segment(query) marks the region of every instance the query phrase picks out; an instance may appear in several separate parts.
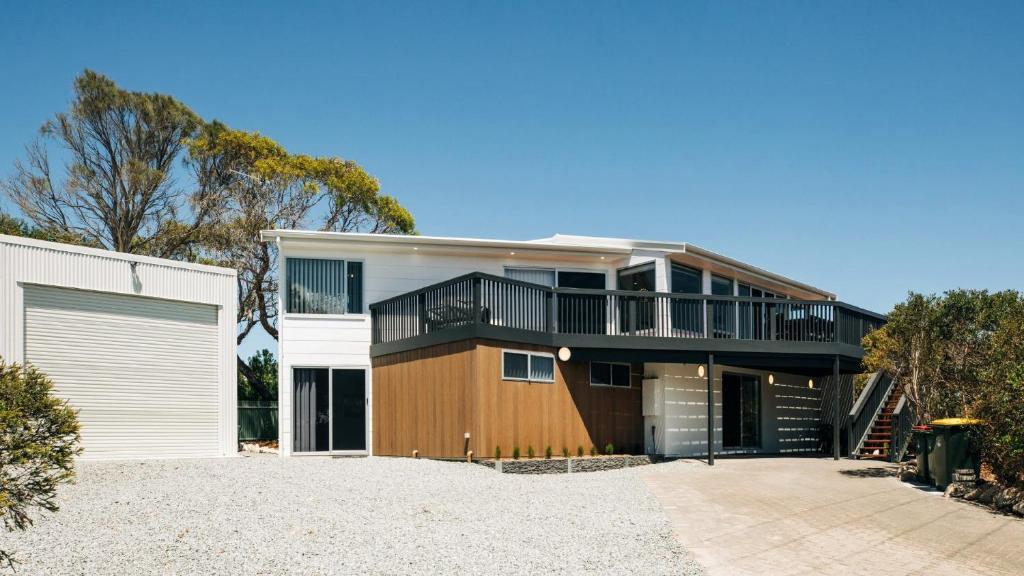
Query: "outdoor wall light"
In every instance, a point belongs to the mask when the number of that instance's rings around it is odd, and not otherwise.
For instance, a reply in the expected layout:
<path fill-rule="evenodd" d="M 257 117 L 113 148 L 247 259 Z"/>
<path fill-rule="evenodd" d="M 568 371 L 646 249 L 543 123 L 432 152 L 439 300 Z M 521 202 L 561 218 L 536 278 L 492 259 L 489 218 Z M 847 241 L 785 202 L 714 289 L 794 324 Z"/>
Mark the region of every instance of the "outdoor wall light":
<path fill-rule="evenodd" d="M 812 389 L 814 388 L 814 384 L 813 379 L 809 379 L 808 382 L 808 388 Z"/>
<path fill-rule="evenodd" d="M 774 375 L 770 373 L 768 376 L 768 381 L 769 385 L 773 385 L 774 383 Z"/>
<path fill-rule="evenodd" d="M 703 378 L 704 377 L 706 373 L 705 367 L 703 364 L 698 366 L 698 376 Z"/>
<path fill-rule="evenodd" d="M 561 347 L 558 351 L 558 356 L 559 360 L 565 362 L 570 360 L 571 356 L 571 350 L 566 347 Z"/>

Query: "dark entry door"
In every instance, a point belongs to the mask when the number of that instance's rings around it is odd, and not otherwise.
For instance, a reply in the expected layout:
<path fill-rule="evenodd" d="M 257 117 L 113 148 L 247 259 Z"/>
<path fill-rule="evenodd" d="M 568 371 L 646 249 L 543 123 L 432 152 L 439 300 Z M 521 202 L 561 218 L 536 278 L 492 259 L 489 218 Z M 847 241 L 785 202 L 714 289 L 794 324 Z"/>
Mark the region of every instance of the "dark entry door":
<path fill-rule="evenodd" d="M 333 369 L 332 374 L 332 451 L 366 451 L 366 392 L 365 369 Z"/>
<path fill-rule="evenodd" d="M 722 380 L 723 408 L 723 449 L 760 448 L 760 380 L 758 376 L 725 373 Z"/>

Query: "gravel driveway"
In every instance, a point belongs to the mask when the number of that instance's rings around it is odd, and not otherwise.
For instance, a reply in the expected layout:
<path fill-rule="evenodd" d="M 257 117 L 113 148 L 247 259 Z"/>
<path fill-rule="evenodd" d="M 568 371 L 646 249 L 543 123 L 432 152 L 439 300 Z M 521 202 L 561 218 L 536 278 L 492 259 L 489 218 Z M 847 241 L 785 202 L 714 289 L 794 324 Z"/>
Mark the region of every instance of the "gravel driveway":
<path fill-rule="evenodd" d="M 637 476 L 639 469 L 556 476 L 501 475 L 483 467 L 459 463 L 390 458 L 281 458 L 264 455 L 217 460 L 178 460 L 80 464 L 78 482 L 61 490 L 61 512 L 38 520 L 26 533 L 0 534 L 0 546 L 16 551 L 20 574 L 424 574 L 541 573 L 698 574 L 700 570 L 680 547 L 659 504 Z"/>

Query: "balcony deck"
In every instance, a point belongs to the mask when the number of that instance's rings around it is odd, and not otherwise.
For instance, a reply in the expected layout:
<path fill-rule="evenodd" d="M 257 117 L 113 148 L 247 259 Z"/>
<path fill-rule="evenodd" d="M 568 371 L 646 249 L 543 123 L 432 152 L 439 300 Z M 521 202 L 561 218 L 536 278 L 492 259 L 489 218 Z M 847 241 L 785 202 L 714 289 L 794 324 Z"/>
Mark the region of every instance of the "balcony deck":
<path fill-rule="evenodd" d="M 648 292 L 552 288 L 482 273 L 472 273 L 369 305 L 372 321 L 371 357 L 467 339 L 484 339 L 571 348 L 574 358 L 658 362 L 699 362 L 710 352 L 724 362 L 734 361 L 737 365 L 781 369 L 797 365 L 802 372 L 831 370 L 833 358 L 840 358 L 844 372 L 857 372 L 862 356 L 861 337 L 885 323 L 884 316 L 840 302 Z"/>

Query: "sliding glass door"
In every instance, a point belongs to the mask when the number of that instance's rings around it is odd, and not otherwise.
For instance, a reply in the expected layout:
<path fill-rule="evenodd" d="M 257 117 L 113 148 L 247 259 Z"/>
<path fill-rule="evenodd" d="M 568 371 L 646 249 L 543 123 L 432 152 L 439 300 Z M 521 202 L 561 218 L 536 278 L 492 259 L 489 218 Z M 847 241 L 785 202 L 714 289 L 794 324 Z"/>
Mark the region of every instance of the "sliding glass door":
<path fill-rule="evenodd" d="M 366 451 L 366 396 L 365 369 L 333 369 L 332 374 L 332 425 L 332 451 Z"/>
<path fill-rule="evenodd" d="M 366 450 L 366 370 L 359 369 L 294 368 L 293 373 L 293 452 L 301 453 L 362 452 Z"/>

